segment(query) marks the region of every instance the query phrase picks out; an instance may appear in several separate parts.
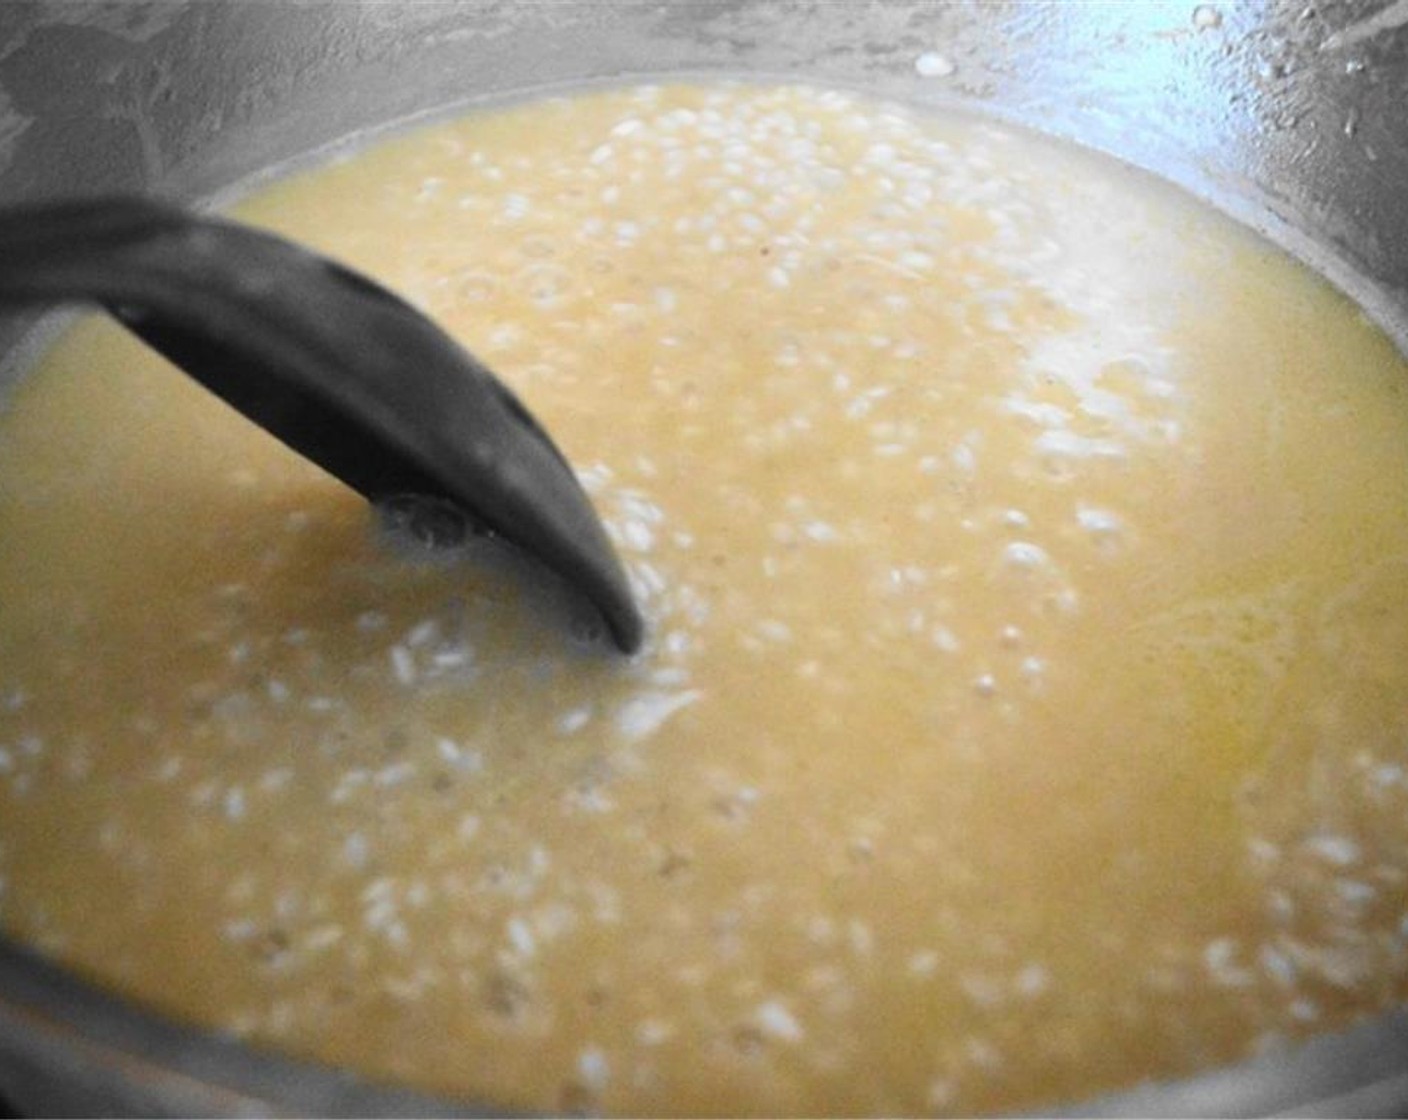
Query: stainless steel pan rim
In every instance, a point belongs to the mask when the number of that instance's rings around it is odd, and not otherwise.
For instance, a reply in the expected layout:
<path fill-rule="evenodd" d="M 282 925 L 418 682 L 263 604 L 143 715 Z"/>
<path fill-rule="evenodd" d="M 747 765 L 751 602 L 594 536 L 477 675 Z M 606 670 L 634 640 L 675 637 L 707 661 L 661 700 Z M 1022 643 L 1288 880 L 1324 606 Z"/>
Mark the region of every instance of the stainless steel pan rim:
<path fill-rule="evenodd" d="M 26 1103 L 28 1089 L 48 1113 L 128 1115 L 251 1116 L 486 1116 L 506 1114 L 490 1102 L 454 1101 L 372 1081 L 322 1065 L 300 1061 L 211 1032 L 180 1026 L 109 994 L 23 948 L 0 939 L 0 1081 Z M 1075 1116 L 1402 1116 L 1408 1098 L 1408 1011 L 1398 1011 L 1298 1045 L 1287 1045 L 1250 1060 L 1175 1081 L 1150 1083 L 1080 1102 L 1057 1103 L 1032 1115 Z"/>

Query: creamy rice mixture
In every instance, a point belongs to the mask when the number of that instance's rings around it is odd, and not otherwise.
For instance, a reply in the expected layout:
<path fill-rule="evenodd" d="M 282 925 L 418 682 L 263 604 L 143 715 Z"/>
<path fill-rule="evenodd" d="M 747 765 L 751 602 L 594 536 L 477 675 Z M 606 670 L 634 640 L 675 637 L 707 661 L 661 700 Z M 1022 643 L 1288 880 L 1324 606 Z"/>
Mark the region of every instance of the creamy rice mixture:
<path fill-rule="evenodd" d="M 1384 336 L 1326 284 L 1225 219 L 1127 169 L 986 122 L 925 116 L 832 90 L 715 85 L 605 91 L 482 113 L 414 133 L 261 190 L 234 212 L 347 260 L 417 301 L 518 390 L 578 467 L 628 565 L 650 620 L 648 649 L 629 661 L 583 639 L 591 619 L 552 582 L 485 541 L 430 556 L 386 540 L 363 503 L 105 323 L 83 321 L 10 396 L 0 417 L 0 927 L 147 1006 L 377 1077 L 506 1106 L 639 1113 L 902 1113 L 1024 1108 L 1193 1071 L 1405 1001 L 1408 988 L 1408 368 Z"/>

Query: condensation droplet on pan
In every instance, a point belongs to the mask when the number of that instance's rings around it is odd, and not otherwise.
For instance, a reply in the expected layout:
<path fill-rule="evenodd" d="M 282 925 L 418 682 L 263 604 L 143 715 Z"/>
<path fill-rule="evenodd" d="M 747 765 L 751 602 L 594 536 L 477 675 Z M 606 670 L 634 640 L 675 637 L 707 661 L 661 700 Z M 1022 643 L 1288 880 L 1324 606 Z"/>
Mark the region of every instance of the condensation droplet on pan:
<path fill-rule="evenodd" d="M 1215 7 L 1209 4 L 1201 4 L 1194 8 L 1192 15 L 1192 21 L 1195 28 L 1200 31 L 1215 30 L 1221 27 L 1223 20 L 1221 12 Z"/>
<path fill-rule="evenodd" d="M 956 71 L 956 66 L 947 56 L 935 51 L 925 51 L 915 58 L 914 67 L 916 74 L 922 77 L 947 77 L 953 75 Z"/>

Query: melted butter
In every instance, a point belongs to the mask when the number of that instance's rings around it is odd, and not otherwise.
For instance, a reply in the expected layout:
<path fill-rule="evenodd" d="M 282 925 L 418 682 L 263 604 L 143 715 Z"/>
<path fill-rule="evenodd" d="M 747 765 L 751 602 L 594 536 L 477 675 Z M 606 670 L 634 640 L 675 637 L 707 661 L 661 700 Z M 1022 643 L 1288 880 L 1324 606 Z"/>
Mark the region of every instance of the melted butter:
<path fill-rule="evenodd" d="M 578 608 L 483 544 L 451 563 L 409 563 L 379 540 L 364 505 L 108 326 L 81 323 L 12 396 L 0 430 L 0 915 L 7 931 L 151 1007 L 376 1076 L 506 1106 L 636 1113 L 901 1113 L 1023 1108 L 1192 1071 L 1404 1001 L 1408 806 L 1408 370 L 1385 338 L 1324 283 L 1222 218 L 1131 172 L 1003 129 L 801 88 L 665 87 L 552 100 L 444 124 L 260 191 L 236 212 L 341 257 L 415 299 L 516 387 L 577 464 L 632 572 L 651 620 L 651 646 L 629 664 L 573 643 Z"/>

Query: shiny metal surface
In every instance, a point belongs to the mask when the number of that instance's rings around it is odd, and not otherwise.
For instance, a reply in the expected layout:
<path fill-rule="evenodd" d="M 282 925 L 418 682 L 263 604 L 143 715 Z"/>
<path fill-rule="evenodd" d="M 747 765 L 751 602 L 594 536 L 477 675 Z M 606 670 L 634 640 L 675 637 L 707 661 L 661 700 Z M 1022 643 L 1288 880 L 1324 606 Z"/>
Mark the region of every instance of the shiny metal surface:
<path fill-rule="evenodd" d="M 1408 347 L 1408 0 L 996 2 L 773 0 L 351 3 L 161 2 L 114 4 L 74 1 L 0 5 L 0 203 L 98 191 L 155 188 L 177 199 L 201 199 L 342 140 L 466 102 L 514 97 L 547 87 L 682 74 L 753 75 L 849 85 L 917 104 L 974 108 L 1115 154 L 1180 184 L 1286 245 L 1347 290 Z M 155 1022 L 12 949 L 0 946 L 0 1088 L 29 1110 L 146 1114 L 428 1112 L 432 1105 Z M 1408 1114 L 1408 1014 L 1398 1013 L 1335 1036 L 1265 1054 L 1249 1064 L 1076 1105 L 1073 1113 L 1160 1115 Z M 24 365 L 14 359 L 0 375 L 0 390 Z"/>

